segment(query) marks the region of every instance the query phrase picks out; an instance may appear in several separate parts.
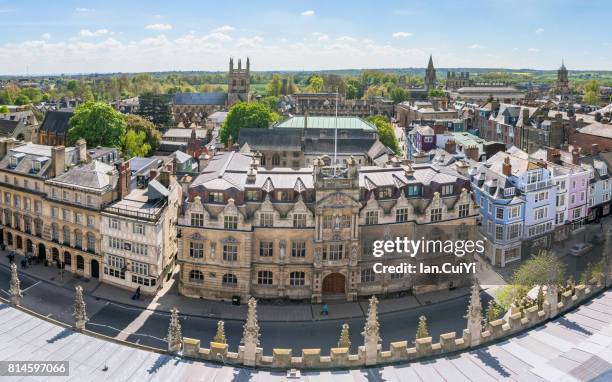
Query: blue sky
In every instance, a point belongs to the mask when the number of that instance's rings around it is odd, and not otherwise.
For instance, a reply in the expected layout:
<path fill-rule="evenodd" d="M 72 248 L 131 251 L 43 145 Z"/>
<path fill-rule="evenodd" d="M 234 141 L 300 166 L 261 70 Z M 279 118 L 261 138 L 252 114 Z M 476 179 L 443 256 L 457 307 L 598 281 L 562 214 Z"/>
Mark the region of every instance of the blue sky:
<path fill-rule="evenodd" d="M 612 32 L 608 24 L 612 13 L 609 0 L 587 1 L 542 0 L 522 1 L 503 0 L 441 1 L 356 1 L 262 1 L 167 1 L 12 1 L 0 0 L 0 74 L 96 72 L 186 70 L 225 70 L 229 56 L 250 58 L 254 70 L 299 70 L 356 68 L 424 67 L 431 52 L 436 67 L 488 67 L 556 69 L 563 57 L 569 69 L 589 69 L 612 70 Z"/>

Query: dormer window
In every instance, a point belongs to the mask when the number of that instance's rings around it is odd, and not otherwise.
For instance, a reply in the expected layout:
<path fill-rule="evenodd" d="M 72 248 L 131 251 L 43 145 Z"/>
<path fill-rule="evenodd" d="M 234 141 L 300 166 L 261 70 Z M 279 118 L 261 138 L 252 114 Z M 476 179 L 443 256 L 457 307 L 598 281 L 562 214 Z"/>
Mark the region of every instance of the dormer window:
<path fill-rule="evenodd" d="M 35 172 L 39 172 L 41 168 L 41 164 L 40 162 L 35 160 L 35 161 L 32 162 L 32 170 Z"/>
<path fill-rule="evenodd" d="M 12 167 L 16 167 L 18 162 L 18 159 L 17 158 L 13 156 L 14 157 L 10 157 L 10 166 Z"/>
<path fill-rule="evenodd" d="M 508 197 L 510 196 L 514 196 L 515 194 L 515 188 L 513 187 L 509 187 L 504 189 L 504 196 Z"/>

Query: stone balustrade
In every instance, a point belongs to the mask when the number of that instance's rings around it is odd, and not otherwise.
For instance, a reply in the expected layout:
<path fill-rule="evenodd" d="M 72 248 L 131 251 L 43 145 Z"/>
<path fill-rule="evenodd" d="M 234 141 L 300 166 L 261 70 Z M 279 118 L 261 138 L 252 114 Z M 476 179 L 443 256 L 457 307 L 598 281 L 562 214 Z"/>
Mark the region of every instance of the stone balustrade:
<path fill-rule="evenodd" d="M 375 341 L 373 346 L 371 340 L 357 347 L 357 354 L 351 354 L 350 348 L 344 347 L 331 348 L 328 355 L 322 354 L 322 349 L 301 349 L 298 356 L 293 356 L 293 350 L 274 348 L 270 356 L 263 355 L 263 349 L 257 348 L 254 366 L 280 370 L 293 369 L 339 369 L 357 368 L 365 366 L 407 362 L 424 358 L 449 354 L 496 341 L 523 331 L 553 318 L 574 307 L 604 288 L 601 282 L 594 285 L 576 285 L 573 291 L 562 292 L 556 315 L 551 315 L 550 304 L 546 300 L 541 309 L 534 306 L 510 315 L 505 319 L 500 319 L 489 322 L 479 336 L 474 337 L 468 328 L 464 330 L 461 338 L 457 338 L 457 332 L 445 333 L 440 335 L 438 342 L 433 342 L 433 337 L 427 337 L 390 343 L 388 349 L 383 349 L 381 345 Z M 192 358 L 238 365 L 246 365 L 242 347 L 241 345 L 238 353 L 228 352 L 228 344 L 211 342 L 209 349 L 200 348 L 200 340 L 183 337 L 183 355 Z M 479 339 L 475 345 L 471 345 L 474 338 Z"/>

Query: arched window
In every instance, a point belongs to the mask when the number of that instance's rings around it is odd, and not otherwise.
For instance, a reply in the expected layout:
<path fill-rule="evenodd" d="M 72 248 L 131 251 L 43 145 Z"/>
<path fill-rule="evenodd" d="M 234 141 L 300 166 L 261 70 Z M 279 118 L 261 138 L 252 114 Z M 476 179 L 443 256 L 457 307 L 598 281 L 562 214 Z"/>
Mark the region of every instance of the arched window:
<path fill-rule="evenodd" d="M 13 246 L 13 237 L 11 233 L 7 233 L 7 243 L 9 246 Z"/>
<path fill-rule="evenodd" d="M 222 284 L 225 286 L 235 287 L 237 284 L 237 277 L 233 274 L 224 274 L 222 280 Z"/>
<path fill-rule="evenodd" d="M 291 286 L 301 286 L 305 285 L 305 272 L 295 271 L 297 272 L 292 272 L 291 271 L 289 280 Z"/>
<path fill-rule="evenodd" d="M 77 255 L 76 261 L 77 269 L 83 271 L 84 269 L 84 259 L 81 255 Z"/>
<path fill-rule="evenodd" d="M 273 283 L 273 273 L 274 272 L 265 270 L 266 271 L 259 271 L 258 273 L 257 280 L 257 284 L 262 285 L 272 285 Z"/>
<path fill-rule="evenodd" d="M 276 153 L 276 154 L 273 155 L 272 160 L 272 166 L 279 166 L 280 164 L 280 155 Z"/>
<path fill-rule="evenodd" d="M 52 240 L 56 242 L 60 241 L 59 240 L 59 229 L 57 225 L 58 224 L 53 223 L 51 227 L 52 235 Z"/>
<path fill-rule="evenodd" d="M 64 261 L 63 259 L 64 265 L 69 268 L 70 268 L 71 262 L 71 254 L 68 252 L 64 252 Z"/>
<path fill-rule="evenodd" d="M 198 270 L 191 270 L 189 274 L 189 281 L 192 282 L 199 283 L 203 283 L 203 277 L 204 279 L 202 272 Z"/>

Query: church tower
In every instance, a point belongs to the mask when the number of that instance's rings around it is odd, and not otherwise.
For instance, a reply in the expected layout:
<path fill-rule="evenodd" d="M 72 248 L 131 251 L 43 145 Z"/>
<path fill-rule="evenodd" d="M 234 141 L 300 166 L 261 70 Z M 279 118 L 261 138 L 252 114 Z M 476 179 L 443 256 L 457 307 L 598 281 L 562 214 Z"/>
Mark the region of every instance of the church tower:
<path fill-rule="evenodd" d="M 250 62 L 248 57 L 247 57 L 245 69 L 242 66 L 241 59 L 238 59 L 238 65 L 236 69 L 234 66 L 233 58 L 230 58 L 229 64 L 228 81 L 228 107 L 238 102 L 249 102 L 250 80 Z"/>
<path fill-rule="evenodd" d="M 433 64 L 432 56 L 430 54 L 430 56 L 424 79 L 424 86 L 427 91 L 431 90 L 436 88 L 436 82 L 437 84 L 436 76 L 436 72 L 434 67 Z"/>
<path fill-rule="evenodd" d="M 561 95 L 570 93 L 569 92 L 569 80 L 568 71 L 565 66 L 563 61 L 562 59 L 562 64 L 560 68 L 558 69 L 557 74 L 556 90 L 557 94 L 561 94 Z"/>

